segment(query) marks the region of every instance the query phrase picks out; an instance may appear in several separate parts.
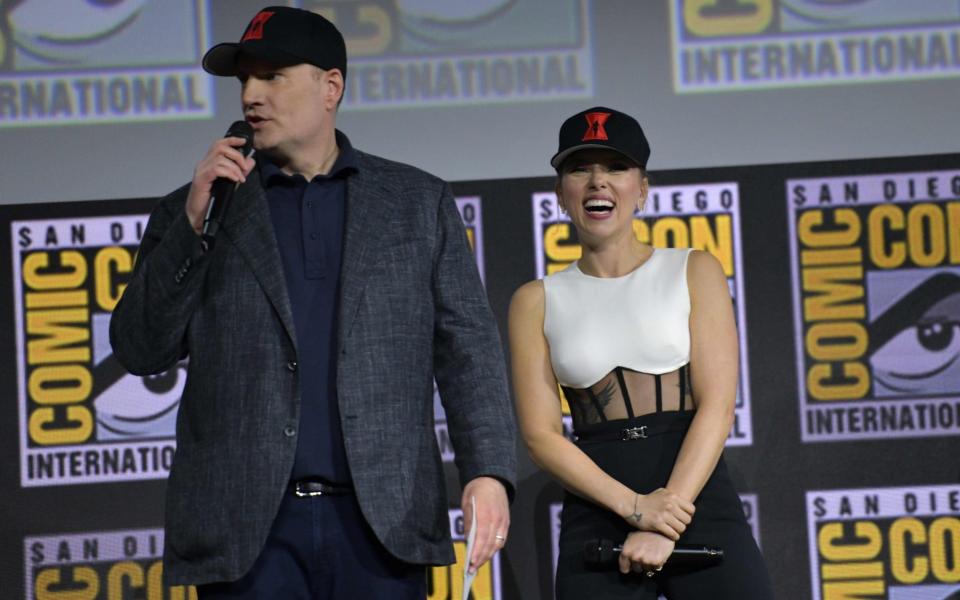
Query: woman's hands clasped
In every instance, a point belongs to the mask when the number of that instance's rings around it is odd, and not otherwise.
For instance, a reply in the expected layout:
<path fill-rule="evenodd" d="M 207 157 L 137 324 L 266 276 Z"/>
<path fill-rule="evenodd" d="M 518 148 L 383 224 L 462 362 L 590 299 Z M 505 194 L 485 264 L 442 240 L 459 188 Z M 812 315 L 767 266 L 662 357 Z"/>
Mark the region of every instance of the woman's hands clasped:
<path fill-rule="evenodd" d="M 655 532 L 643 531 L 636 531 L 629 534 L 625 540 L 619 556 L 619 568 L 622 573 L 626 574 L 632 571 L 645 574 L 652 577 L 656 573 L 660 571 L 672 553 L 675 546 L 675 542 Z"/>
<path fill-rule="evenodd" d="M 659 488 L 646 495 L 639 494 L 635 496 L 631 512 L 621 516 L 634 527 L 642 531 L 655 532 L 673 541 L 677 540 L 691 521 L 695 510 L 694 504 L 665 488 Z"/>

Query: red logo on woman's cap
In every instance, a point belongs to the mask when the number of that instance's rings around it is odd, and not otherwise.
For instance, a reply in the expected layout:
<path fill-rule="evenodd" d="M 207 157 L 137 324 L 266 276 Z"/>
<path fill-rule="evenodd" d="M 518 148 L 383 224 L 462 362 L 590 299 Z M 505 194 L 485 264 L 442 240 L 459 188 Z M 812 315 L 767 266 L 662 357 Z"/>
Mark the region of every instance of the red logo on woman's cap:
<path fill-rule="evenodd" d="M 588 128 L 581 141 L 602 140 L 608 140 L 608 136 L 605 130 L 604 125 L 611 113 L 601 112 L 586 113 L 585 117 L 588 123 Z"/>
<path fill-rule="evenodd" d="M 265 24 L 275 13 L 271 11 L 262 11 L 253 18 L 248 26 L 247 30 L 241 40 L 243 42 L 250 40 L 258 40 L 263 38 L 263 28 Z"/>

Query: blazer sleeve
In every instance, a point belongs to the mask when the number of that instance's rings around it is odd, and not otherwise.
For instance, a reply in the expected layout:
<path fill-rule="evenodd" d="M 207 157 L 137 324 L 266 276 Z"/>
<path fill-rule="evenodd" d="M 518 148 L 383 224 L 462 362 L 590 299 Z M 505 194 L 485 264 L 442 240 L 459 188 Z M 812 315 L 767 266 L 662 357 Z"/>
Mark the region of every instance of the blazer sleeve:
<path fill-rule="evenodd" d="M 499 333 L 449 185 L 443 184 L 438 215 L 433 277 L 434 315 L 434 372 L 445 413 L 462 486 L 478 476 L 493 476 L 504 482 L 511 500 L 514 494 L 516 473 L 516 428 L 507 383 L 505 364 Z"/>
<path fill-rule="evenodd" d="M 161 200 L 150 216 L 138 253 L 132 277 L 112 315 L 110 325 L 110 340 L 114 355 L 127 370 L 137 376 L 162 372 L 187 355 L 186 332 L 189 321 L 200 302 L 204 273 L 209 262 L 201 249 L 199 236 L 194 232 L 184 211 L 184 203 L 187 191 L 185 186 Z"/>

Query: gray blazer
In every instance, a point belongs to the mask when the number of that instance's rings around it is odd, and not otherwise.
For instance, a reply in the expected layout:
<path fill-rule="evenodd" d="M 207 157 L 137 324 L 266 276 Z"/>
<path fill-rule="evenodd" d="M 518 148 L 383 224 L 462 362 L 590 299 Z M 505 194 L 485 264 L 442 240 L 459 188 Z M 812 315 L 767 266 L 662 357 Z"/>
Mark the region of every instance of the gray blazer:
<path fill-rule="evenodd" d="M 512 495 L 515 475 L 515 430 L 499 336 L 448 184 L 411 167 L 359 152 L 359 171 L 348 179 L 337 340 L 337 389 L 346 452 L 359 504 L 374 533 L 392 554 L 410 563 L 441 564 L 455 561 L 450 540 L 444 474 L 433 428 L 432 380 L 435 376 L 444 402 L 462 484 L 482 474 L 501 478 Z M 131 281 L 113 314 L 109 333 L 116 358 L 132 373 L 140 375 L 162 372 L 189 355 L 188 373 L 177 420 L 177 452 L 167 485 L 165 575 L 169 584 L 192 584 L 235 579 L 243 575 L 258 557 L 287 486 L 294 459 L 300 406 L 296 337 L 283 271 L 265 195 L 255 170 L 238 189 L 212 252 L 204 254 L 184 212 L 187 186 L 162 199 L 149 219 Z"/>

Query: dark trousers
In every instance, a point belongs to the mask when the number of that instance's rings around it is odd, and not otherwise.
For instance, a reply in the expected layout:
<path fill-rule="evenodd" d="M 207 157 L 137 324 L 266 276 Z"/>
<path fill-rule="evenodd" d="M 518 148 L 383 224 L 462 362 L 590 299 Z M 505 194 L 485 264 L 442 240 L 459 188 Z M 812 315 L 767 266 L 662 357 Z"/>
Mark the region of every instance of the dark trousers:
<path fill-rule="evenodd" d="M 366 598 L 374 599 L 423 600 L 426 596 L 426 567 L 402 562 L 390 555 L 377 540 L 363 518 L 354 495 L 301 497 L 288 493 L 285 497 L 262 552 L 249 572 L 239 580 L 198 586 L 198 595 L 201 600 L 248 600 L 282 598 L 286 600 L 324 600 Z"/>

